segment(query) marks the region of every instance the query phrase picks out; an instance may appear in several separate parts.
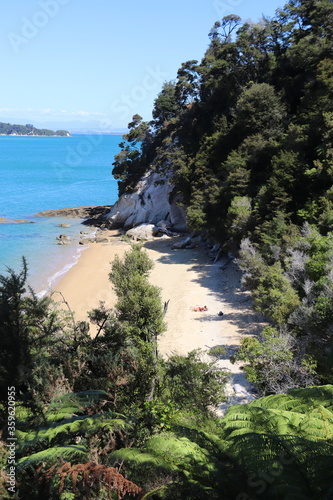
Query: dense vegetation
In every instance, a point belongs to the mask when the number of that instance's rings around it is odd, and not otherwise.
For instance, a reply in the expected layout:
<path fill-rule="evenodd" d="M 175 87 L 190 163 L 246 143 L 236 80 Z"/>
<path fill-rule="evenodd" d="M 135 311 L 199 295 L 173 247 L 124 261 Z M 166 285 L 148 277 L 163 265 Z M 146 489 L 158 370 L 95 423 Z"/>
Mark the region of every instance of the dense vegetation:
<path fill-rule="evenodd" d="M 59 130 L 55 132 L 47 129 L 36 129 L 33 125 L 29 124 L 23 125 L 19 125 L 0 122 L 0 135 L 17 135 L 22 136 L 20 135 L 27 136 L 69 136 L 69 132 L 63 130 Z"/>
<path fill-rule="evenodd" d="M 258 339 L 245 339 L 237 358 L 248 362 L 247 371 L 249 379 L 255 382 L 264 394 L 283 392 L 291 388 L 333 382 L 333 273 L 333 162 L 333 6 L 331 0 L 292 0 L 271 19 L 264 18 L 256 24 L 244 23 L 236 16 L 230 15 L 215 24 L 209 35 L 210 43 L 202 61 L 187 61 L 179 69 L 176 80 L 165 83 L 155 102 L 152 121 L 146 123 L 136 114 L 122 145 L 122 150 L 115 158 L 113 174 L 119 179 L 119 193 L 130 192 L 141 175 L 148 169 L 171 173 L 176 190 L 183 195 L 189 226 L 194 231 L 205 233 L 237 256 L 244 273 L 244 283 L 253 292 L 254 306 L 271 324 Z"/>
<path fill-rule="evenodd" d="M 16 426 L 17 447 L 16 494 L 8 497 L 39 499 L 51 498 L 60 499 L 76 498 L 73 491 L 77 488 L 81 491 L 79 498 L 107 498 L 110 489 L 116 492 L 112 498 L 121 498 L 124 492 L 141 492 L 141 487 L 149 490 L 149 481 L 155 481 L 154 475 L 137 480 L 138 469 L 133 474 L 140 487 L 124 477 L 127 467 L 119 467 L 120 462 L 112 453 L 123 448 L 140 448 L 156 433 L 170 430 L 174 417 L 195 422 L 210 422 L 211 408 L 224 399 L 223 388 L 228 376 L 215 368 L 216 360 L 207 363 L 202 360 L 199 352 L 193 351 L 187 356 L 174 355 L 167 360 L 159 359 L 156 339 L 164 330 L 164 309 L 159 296 L 159 289 L 149 283 L 148 274 L 153 264 L 140 246 L 133 246 L 123 259 L 115 259 L 109 274 L 118 298 L 115 310 L 108 310 L 103 303 L 89 313 L 90 321 L 97 326 L 97 334 L 92 338 L 89 334 L 89 323 L 76 321 L 70 309 L 66 314 L 50 297 L 39 299 L 26 287 L 27 269 L 25 260 L 20 274 L 10 270 L 8 275 L 0 276 L 0 414 L 3 443 L 0 447 L 0 460 L 3 466 L 7 462 L 13 420 Z M 6 476 L 2 474 L 2 498 L 6 498 Z M 16 397 L 16 417 L 14 421 L 11 401 Z"/>
<path fill-rule="evenodd" d="M 107 310 L 103 304 L 89 314 L 98 327 L 95 338 L 89 336 L 87 322 L 76 323 L 71 311 L 62 314 L 50 298 L 38 299 L 32 292 L 26 293 L 26 265 L 18 275 L 12 271 L 0 278 L 0 376 L 2 440 L 0 444 L 0 498 L 50 500 L 143 498 L 148 499 L 209 499 L 242 500 L 271 498 L 322 500 L 332 498 L 333 434 L 333 385 L 290 390 L 287 394 L 264 397 L 245 405 L 234 405 L 223 419 L 215 417 L 211 410 L 222 398 L 227 375 L 214 367 L 215 361 L 204 363 L 199 352 L 194 351 L 185 356 L 173 355 L 167 360 L 159 359 L 155 340 L 163 330 L 163 310 L 158 290 L 146 280 L 152 263 L 140 246 L 134 246 L 122 260 L 117 259 L 112 266 L 110 276 L 118 296 L 118 302 L 114 311 Z M 16 399 L 14 420 L 16 429 L 14 480 L 6 474 L 13 465 L 12 423 L 12 397 Z"/>
<path fill-rule="evenodd" d="M 40 299 L 26 286 L 27 268 L 24 260 L 21 272 L 0 276 L 0 411 L 2 434 L 0 444 L 0 496 L 4 498 L 46 500 L 146 498 L 159 499 L 290 500 L 294 499 L 327 500 L 333 497 L 332 473 L 333 459 L 333 347 L 332 343 L 333 295 L 332 101 L 333 83 L 332 46 L 333 8 L 331 0 L 293 0 L 273 18 L 251 25 L 232 15 L 215 24 L 210 34 L 210 44 L 202 61 L 184 62 L 174 82 L 166 82 L 155 102 L 152 123 L 145 123 L 135 114 L 114 167 L 121 193 L 132 190 L 140 176 L 149 168 L 173 174 L 174 184 L 185 200 L 190 227 L 235 253 L 244 272 L 244 283 L 252 290 L 255 308 L 267 317 L 269 324 L 258 338 L 247 338 L 235 358 L 247 361 L 246 372 L 265 396 L 246 405 L 233 406 L 223 419 L 217 419 L 211 409 L 222 399 L 227 375 L 195 350 L 186 356 L 173 355 L 166 361 L 159 357 L 157 340 L 164 330 L 164 310 L 158 289 L 150 284 L 148 278 L 152 263 L 140 246 L 133 246 L 123 259 L 115 259 L 109 275 L 119 299 L 114 310 L 108 310 L 103 303 L 88 314 L 98 333 L 92 339 L 87 322 L 77 322 L 70 308 L 66 313 L 49 297 Z M 13 404 L 9 404 L 16 394 L 16 483 L 13 491 L 8 490 Z"/>

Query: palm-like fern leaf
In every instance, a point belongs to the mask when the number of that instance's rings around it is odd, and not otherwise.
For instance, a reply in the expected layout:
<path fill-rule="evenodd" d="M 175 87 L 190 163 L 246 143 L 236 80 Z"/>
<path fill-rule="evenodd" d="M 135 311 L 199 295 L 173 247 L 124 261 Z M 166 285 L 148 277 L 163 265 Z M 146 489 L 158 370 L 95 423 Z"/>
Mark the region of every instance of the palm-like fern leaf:
<path fill-rule="evenodd" d="M 140 468 L 141 473 L 144 477 L 145 471 L 155 469 L 162 471 L 169 472 L 176 471 L 179 469 L 172 462 L 168 462 L 165 458 L 156 456 L 154 453 L 150 453 L 142 451 L 138 449 L 132 448 L 122 448 L 111 453 L 110 459 L 116 463 L 120 463 L 124 462 L 128 471 L 135 469 Z"/>
<path fill-rule="evenodd" d="M 20 449 L 21 453 L 28 448 L 33 446 L 46 440 L 50 444 L 61 441 L 68 443 L 74 435 L 96 433 L 102 429 L 113 432 L 116 430 L 124 430 L 129 428 L 129 424 L 122 415 L 116 415 L 112 413 L 106 413 L 90 416 L 82 416 L 74 417 L 57 422 L 46 428 L 42 428 L 32 431 L 26 433 L 19 430 L 16 432 L 20 442 Z"/>
<path fill-rule="evenodd" d="M 324 498 L 324 496 L 332 484 L 333 456 L 333 446 L 325 443 L 318 443 L 308 440 L 292 436 L 276 436 L 260 434 L 247 434 L 230 439 L 230 451 L 246 471 L 250 479 L 249 486 L 254 498 L 258 497 L 265 499 L 277 498 L 286 499 L 302 498 L 311 500 Z"/>
<path fill-rule="evenodd" d="M 304 433 L 302 435 L 308 439 L 326 441 L 333 445 L 333 412 L 322 406 L 317 406 L 311 411 L 306 414 L 301 422 L 299 427 L 300 433 Z"/>
<path fill-rule="evenodd" d="M 175 488 L 182 491 L 185 499 L 193 496 L 187 497 L 186 489 L 191 489 L 193 495 L 193 491 L 200 491 L 198 498 L 216 498 L 213 494 L 212 489 L 219 481 L 219 473 L 221 469 L 216 457 L 199 445 L 186 437 L 176 437 L 173 433 L 167 432 L 153 437 L 146 442 L 142 450 L 136 449 L 123 449 L 112 452 L 110 458 L 116 462 L 124 462 L 127 471 L 134 482 L 142 481 L 142 478 L 151 475 L 161 475 L 169 478 L 169 482 L 168 486 L 163 486 L 159 491 L 158 495 L 167 494 L 166 498 L 172 498 L 170 491 Z"/>
<path fill-rule="evenodd" d="M 333 385 L 326 385 L 324 386 L 315 386 L 306 388 L 289 390 L 286 394 L 271 395 L 255 400 L 250 404 L 254 407 L 277 409 L 302 413 L 306 412 L 312 406 L 316 406 L 321 405 L 333 411 Z"/>
<path fill-rule="evenodd" d="M 50 464 L 57 462 L 60 459 L 71 460 L 77 457 L 81 457 L 81 459 L 86 455 L 87 451 L 85 446 L 73 445 L 64 446 L 49 448 L 30 455 L 22 458 L 17 461 L 18 472 L 30 466 L 34 466 L 42 462 Z"/>
<path fill-rule="evenodd" d="M 231 407 L 223 420 L 225 438 L 229 439 L 238 435 L 254 432 L 279 435 L 293 435 L 316 441 L 323 440 L 333 444 L 333 408 L 331 399 L 323 399 L 333 395 L 333 386 L 324 386 L 293 390 L 286 394 L 270 396 L 258 399 L 246 405 L 238 405 Z"/>
<path fill-rule="evenodd" d="M 225 428 L 225 437 L 229 438 L 237 435 L 254 432 L 260 433 L 285 434 L 295 434 L 297 428 L 304 417 L 302 414 L 280 410 L 262 408 L 249 405 L 235 405 L 229 410 L 223 421 Z"/>
<path fill-rule="evenodd" d="M 79 415 L 87 412 L 88 409 L 97 405 L 103 400 L 108 399 L 108 395 L 105 391 L 97 390 L 85 391 L 65 394 L 52 400 L 47 409 L 46 418 L 48 422 L 54 422 L 72 417 L 74 415 Z"/>

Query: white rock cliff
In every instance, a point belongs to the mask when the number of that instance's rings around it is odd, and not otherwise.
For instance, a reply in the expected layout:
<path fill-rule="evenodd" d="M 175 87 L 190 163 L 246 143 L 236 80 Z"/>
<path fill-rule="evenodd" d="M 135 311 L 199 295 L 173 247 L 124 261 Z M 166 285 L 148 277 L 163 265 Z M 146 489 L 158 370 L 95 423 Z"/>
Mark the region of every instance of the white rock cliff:
<path fill-rule="evenodd" d="M 180 195 L 174 193 L 174 185 L 170 184 L 171 175 L 167 176 L 151 171 L 144 175 L 138 184 L 134 192 L 130 194 L 125 194 L 121 196 L 106 216 L 110 226 L 114 228 L 122 227 L 128 229 L 145 223 L 156 224 L 162 220 L 170 222 L 174 231 L 183 232 L 187 231 L 185 208 L 180 205 L 181 201 Z"/>

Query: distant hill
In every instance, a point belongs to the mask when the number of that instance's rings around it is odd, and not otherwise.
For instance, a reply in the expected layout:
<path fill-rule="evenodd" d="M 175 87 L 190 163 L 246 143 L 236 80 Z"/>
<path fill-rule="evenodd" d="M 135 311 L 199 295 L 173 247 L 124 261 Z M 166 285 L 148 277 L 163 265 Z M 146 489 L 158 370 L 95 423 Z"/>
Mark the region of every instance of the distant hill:
<path fill-rule="evenodd" d="M 53 131 L 46 129 L 36 129 L 33 125 L 29 124 L 23 125 L 19 125 L 0 122 L 0 135 L 11 136 L 61 136 L 70 137 L 71 134 L 65 130 L 61 130 Z"/>

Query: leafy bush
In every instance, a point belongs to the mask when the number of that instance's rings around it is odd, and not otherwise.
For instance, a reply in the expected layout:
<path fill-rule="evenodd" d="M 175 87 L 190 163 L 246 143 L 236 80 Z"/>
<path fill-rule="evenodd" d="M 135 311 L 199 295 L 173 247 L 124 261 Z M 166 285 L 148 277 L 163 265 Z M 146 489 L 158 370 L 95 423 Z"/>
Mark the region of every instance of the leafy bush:
<path fill-rule="evenodd" d="M 266 327 L 262 332 L 259 338 L 248 337 L 241 340 L 241 346 L 236 355 L 232 356 L 232 361 L 245 361 L 246 365 L 244 367 L 248 380 L 256 385 L 263 394 L 282 393 L 294 387 L 306 387 L 315 383 L 316 379 L 315 368 L 317 364 L 297 351 L 297 343 L 294 337 L 286 333 L 280 332 L 272 327 Z"/>
<path fill-rule="evenodd" d="M 170 394 L 171 399 L 179 409 L 194 409 L 205 414 L 211 406 L 215 406 L 225 399 L 224 388 L 229 376 L 226 372 L 215 367 L 216 361 L 210 362 L 204 362 L 201 358 L 202 354 L 199 349 L 190 352 L 187 356 L 183 356 L 175 354 L 163 363 L 164 372 L 164 376 L 162 380 L 162 389 L 166 394 Z"/>

